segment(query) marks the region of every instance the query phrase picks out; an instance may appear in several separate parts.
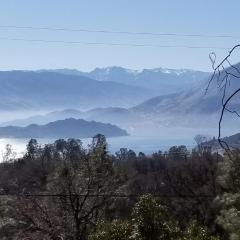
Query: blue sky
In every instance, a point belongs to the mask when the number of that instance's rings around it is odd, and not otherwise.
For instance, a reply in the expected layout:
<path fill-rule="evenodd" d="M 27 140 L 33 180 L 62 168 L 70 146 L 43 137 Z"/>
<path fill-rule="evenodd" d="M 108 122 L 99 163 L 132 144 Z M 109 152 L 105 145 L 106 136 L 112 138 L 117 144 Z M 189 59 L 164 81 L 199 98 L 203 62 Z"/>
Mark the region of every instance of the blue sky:
<path fill-rule="evenodd" d="M 239 24 L 240 20 L 240 0 L 203 0 L 199 1 L 187 0 L 100 0 L 43 0 L 39 1 L 23 0 L 0 1 L 0 25 L 9 25 L 42 27 L 46 26 L 56 28 L 82 28 L 92 30 L 127 31 L 138 32 L 153 32 L 162 33 L 167 32 L 193 34 L 215 35 L 222 34 L 239 36 L 239 39 L 198 38 L 161 36 L 136 36 L 109 34 L 74 32 L 53 32 L 42 30 L 21 30 L 0 28 L 0 38 L 17 38 L 74 41 L 95 42 L 113 42 L 135 44 L 174 45 L 230 47 L 240 42 Z M 171 49 L 144 47 L 114 46 L 102 46 L 70 45 L 59 43 L 34 43 L 4 40 L 0 40 L 0 70 L 16 69 L 73 68 L 84 70 L 90 70 L 96 67 L 103 67 L 115 65 L 136 69 L 161 67 L 176 68 L 193 68 L 207 71 L 211 70 L 208 55 L 213 49 L 191 49 L 175 48 Z M 222 57 L 228 52 L 225 50 L 216 50 L 218 57 Z M 236 55 L 233 60 L 237 63 L 238 59 Z"/>

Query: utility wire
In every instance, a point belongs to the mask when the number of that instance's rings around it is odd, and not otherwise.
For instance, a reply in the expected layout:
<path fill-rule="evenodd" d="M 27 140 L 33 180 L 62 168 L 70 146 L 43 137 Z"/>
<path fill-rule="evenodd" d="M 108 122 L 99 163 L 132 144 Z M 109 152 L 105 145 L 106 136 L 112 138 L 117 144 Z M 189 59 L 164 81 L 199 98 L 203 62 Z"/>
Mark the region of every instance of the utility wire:
<path fill-rule="evenodd" d="M 189 34 L 179 33 L 169 32 L 165 33 L 147 32 L 140 32 L 124 31 L 120 31 L 100 30 L 78 29 L 70 28 L 63 28 L 43 27 L 24 26 L 10 25 L 0 25 L 0 28 L 10 29 L 14 29 L 37 30 L 57 31 L 76 32 L 98 33 L 107 34 L 114 34 L 133 35 L 139 35 L 158 36 L 163 36 L 182 37 L 190 37 L 209 38 L 225 38 L 240 39 L 240 36 L 223 34 L 216 35 L 198 34 Z"/>
<path fill-rule="evenodd" d="M 127 43 L 107 42 L 94 42 L 74 41 L 70 41 L 56 40 L 36 39 L 16 38 L 0 37 L 0 40 L 3 41 L 14 41 L 31 42 L 50 43 L 55 44 L 59 44 L 57 43 L 64 44 L 73 44 L 92 45 L 112 46 L 116 46 L 135 47 L 144 47 L 163 48 L 178 48 L 197 49 L 212 49 L 225 50 L 229 50 L 232 48 L 224 47 L 204 46 L 199 46 L 179 45 L 164 45 L 144 44 L 135 44 Z"/>
<path fill-rule="evenodd" d="M 5 197 L 21 197 L 25 198 L 36 197 L 86 197 L 86 194 L 7 194 L 1 193 L 0 196 Z M 175 195 L 159 194 L 150 194 L 155 197 L 172 198 L 214 198 L 217 196 L 213 195 L 200 194 L 198 195 L 187 195 L 179 196 Z M 96 197 L 106 197 L 125 198 L 136 197 L 140 197 L 144 194 L 90 194 L 87 196 L 91 198 Z"/>

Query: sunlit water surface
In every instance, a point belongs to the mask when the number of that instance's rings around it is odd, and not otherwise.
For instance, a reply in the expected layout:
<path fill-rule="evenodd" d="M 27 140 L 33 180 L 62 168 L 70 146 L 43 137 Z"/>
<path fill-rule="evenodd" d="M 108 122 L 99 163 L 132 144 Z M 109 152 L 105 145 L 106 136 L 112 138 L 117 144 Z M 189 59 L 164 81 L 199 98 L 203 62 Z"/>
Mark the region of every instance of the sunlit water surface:
<path fill-rule="evenodd" d="M 154 136 L 125 136 L 122 137 L 107 138 L 108 145 L 108 149 L 111 153 L 115 153 L 117 151 L 121 148 L 126 148 L 131 149 L 138 153 L 139 152 L 143 152 L 147 154 L 150 154 L 159 150 L 163 151 L 168 150 L 171 146 L 176 145 L 185 145 L 190 148 L 194 146 L 194 142 L 192 138 L 186 139 L 188 138 L 182 139 L 175 139 L 165 138 Z M 6 145 L 9 144 L 11 145 L 13 150 L 18 157 L 22 156 L 26 150 L 26 146 L 29 140 L 30 139 L 0 139 L 0 160 L 6 151 Z M 57 139 L 37 139 L 41 145 L 52 143 Z M 86 147 L 91 143 L 92 139 L 90 138 L 84 138 L 80 140 L 82 141 L 84 147 Z"/>
<path fill-rule="evenodd" d="M 132 135 L 128 136 L 107 138 L 109 152 L 113 153 L 113 154 L 121 148 L 126 148 L 134 150 L 137 154 L 139 152 L 143 152 L 146 154 L 150 154 L 159 150 L 164 151 L 168 150 L 171 146 L 180 145 L 186 145 L 190 149 L 195 146 L 194 136 L 199 133 L 211 136 L 217 136 L 217 129 L 211 129 L 177 128 L 164 128 L 157 131 L 154 136 L 152 131 L 151 135 L 146 134 L 142 135 Z M 2 160 L 2 157 L 6 151 L 6 145 L 10 144 L 17 157 L 21 156 L 25 153 L 27 144 L 30 139 L 13 139 L 10 138 L 6 139 L 0 139 L 0 160 Z M 37 139 L 39 144 L 43 145 L 45 144 L 52 143 L 57 139 L 51 139 L 46 138 L 42 139 Z M 92 138 L 83 138 L 81 140 L 85 148 L 92 142 Z M 236 130 L 227 131 L 222 135 L 228 135 L 233 134 Z"/>

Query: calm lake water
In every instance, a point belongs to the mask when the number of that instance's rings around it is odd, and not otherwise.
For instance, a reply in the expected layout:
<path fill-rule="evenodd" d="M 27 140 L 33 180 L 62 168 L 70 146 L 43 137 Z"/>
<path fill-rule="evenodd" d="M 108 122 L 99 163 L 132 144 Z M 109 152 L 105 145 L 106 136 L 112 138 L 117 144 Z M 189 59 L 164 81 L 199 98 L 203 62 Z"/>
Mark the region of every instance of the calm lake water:
<path fill-rule="evenodd" d="M 168 150 L 171 146 L 176 145 L 185 145 L 189 148 L 192 148 L 194 146 L 194 142 L 193 138 L 170 138 L 155 136 L 126 136 L 122 137 L 107 138 L 108 148 L 111 153 L 115 153 L 117 151 L 121 148 L 126 148 L 131 149 L 137 152 L 143 152 L 147 154 L 150 154 L 159 150 L 163 151 Z M 9 144 L 11 145 L 13 150 L 17 153 L 17 156 L 21 156 L 26 150 L 26 145 L 30 139 L 0 139 L 0 159 L 5 151 L 6 145 Z M 49 143 L 53 143 L 56 139 L 37 139 L 39 143 L 43 145 Z M 85 148 L 91 142 L 92 138 L 85 138 L 81 139 Z"/>
<path fill-rule="evenodd" d="M 134 150 L 136 153 L 141 152 L 148 154 L 150 154 L 159 150 L 163 151 L 168 150 L 171 146 L 178 145 L 186 145 L 190 149 L 195 146 L 194 137 L 198 134 L 202 134 L 208 136 L 217 136 L 218 132 L 218 128 L 167 128 L 163 128 L 153 129 L 150 133 L 149 129 L 143 127 L 134 132 L 141 132 L 142 136 L 132 132 L 130 136 L 117 137 L 111 138 L 107 138 L 108 146 L 108 150 L 113 154 L 121 148 L 126 148 Z M 0 160 L 1 162 L 7 144 L 11 145 L 13 150 L 19 156 L 23 155 L 26 150 L 26 146 L 29 140 L 30 139 L 0 139 Z M 231 129 L 223 128 L 222 132 L 222 136 L 228 136 L 233 134 L 237 132 L 236 129 Z M 49 139 L 37 139 L 40 144 L 44 145 L 45 144 L 52 143 L 57 139 Z M 93 138 L 85 138 L 81 139 L 85 148 L 91 143 L 92 139 Z"/>

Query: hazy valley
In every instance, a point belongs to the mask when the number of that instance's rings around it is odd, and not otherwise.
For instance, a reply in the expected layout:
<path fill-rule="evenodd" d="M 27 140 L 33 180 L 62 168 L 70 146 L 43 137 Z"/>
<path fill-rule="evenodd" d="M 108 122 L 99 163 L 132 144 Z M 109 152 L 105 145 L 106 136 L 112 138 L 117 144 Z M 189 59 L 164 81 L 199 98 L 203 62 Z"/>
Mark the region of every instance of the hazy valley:
<path fill-rule="evenodd" d="M 217 136 L 217 125 L 221 103 L 221 94 L 214 85 L 206 94 L 205 89 L 212 74 L 192 70 L 152 69 L 139 71 L 126 69 L 119 67 L 111 67 L 103 69 L 99 68 L 87 73 L 75 70 L 63 69 L 55 70 L 21 71 L 0 72 L 0 82 L 2 86 L 0 98 L 1 98 L 0 111 L 4 113 L 8 109 L 8 116 L 0 121 L 0 137 L 45 138 L 53 139 L 59 137 L 92 137 L 95 133 L 111 133 L 110 125 L 106 125 L 105 130 L 92 125 L 92 131 L 83 134 L 83 129 L 74 131 L 74 124 L 69 129 L 69 124 L 65 124 L 64 119 L 83 119 L 87 121 L 95 121 L 105 124 L 113 124 L 125 130 L 131 136 L 145 137 L 158 136 L 160 140 L 167 137 L 174 143 L 174 139 L 179 139 L 184 135 L 183 143 L 189 144 L 196 134 L 205 134 L 211 136 Z M 239 129 L 231 126 L 232 118 L 225 117 L 225 136 L 233 134 Z M 53 134 L 47 127 L 50 123 L 62 120 L 60 128 L 56 128 Z M 106 134 L 108 138 L 116 135 L 113 130 L 112 134 Z M 157 142 L 152 141 L 156 144 L 151 147 L 157 149 Z M 18 115 L 19 111 L 24 115 Z M 149 152 L 146 147 L 145 151 Z"/>

